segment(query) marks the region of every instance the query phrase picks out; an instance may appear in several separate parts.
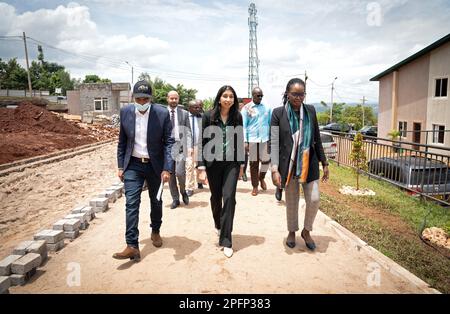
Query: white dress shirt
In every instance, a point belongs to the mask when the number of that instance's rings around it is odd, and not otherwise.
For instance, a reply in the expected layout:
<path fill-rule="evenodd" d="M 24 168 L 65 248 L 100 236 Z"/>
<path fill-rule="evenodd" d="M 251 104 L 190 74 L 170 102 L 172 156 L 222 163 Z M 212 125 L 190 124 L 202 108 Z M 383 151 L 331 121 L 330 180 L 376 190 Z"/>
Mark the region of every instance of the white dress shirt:
<path fill-rule="evenodd" d="M 179 135 L 178 117 L 177 114 L 177 107 L 175 107 L 174 110 L 174 126 L 172 132 L 172 136 L 174 137 L 175 141 L 179 141 L 180 140 Z M 172 108 L 168 105 L 167 107 L 169 112 L 170 118 L 171 120 L 172 118 Z"/>
<path fill-rule="evenodd" d="M 136 120 L 135 121 L 135 138 L 132 156 L 139 158 L 149 158 L 148 150 L 147 145 L 147 133 L 149 114 L 150 109 L 151 105 L 143 115 L 139 110 L 135 109 Z"/>

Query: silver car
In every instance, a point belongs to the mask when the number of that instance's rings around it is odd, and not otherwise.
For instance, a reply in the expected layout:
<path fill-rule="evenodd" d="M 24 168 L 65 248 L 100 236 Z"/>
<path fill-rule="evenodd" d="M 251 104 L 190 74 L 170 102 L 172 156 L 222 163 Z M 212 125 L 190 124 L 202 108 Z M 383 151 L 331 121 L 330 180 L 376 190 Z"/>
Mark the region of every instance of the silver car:
<path fill-rule="evenodd" d="M 327 158 L 335 159 L 337 152 L 337 145 L 331 133 L 321 131 L 320 134 L 322 143 L 324 150 L 324 152 Z"/>

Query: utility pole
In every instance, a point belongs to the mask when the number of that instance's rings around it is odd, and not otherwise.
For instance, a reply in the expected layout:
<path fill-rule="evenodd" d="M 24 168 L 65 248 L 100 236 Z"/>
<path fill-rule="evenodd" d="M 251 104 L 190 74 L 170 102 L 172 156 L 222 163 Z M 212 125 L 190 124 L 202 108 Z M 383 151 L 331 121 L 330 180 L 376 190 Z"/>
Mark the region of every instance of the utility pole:
<path fill-rule="evenodd" d="M 363 115 L 362 116 L 363 118 L 362 123 L 363 121 L 362 126 L 363 128 L 365 125 L 365 103 L 367 99 L 366 99 L 364 95 L 362 100 L 361 98 L 362 102 L 362 111 Z"/>
<path fill-rule="evenodd" d="M 127 61 L 124 62 L 129 65 L 130 67 L 131 65 L 131 75 L 132 73 L 131 80 L 131 88 L 133 88 L 134 78 L 134 66 L 132 65 Z M 130 88 L 128 88 L 128 102 L 130 102 L 131 101 L 130 96 Z"/>
<path fill-rule="evenodd" d="M 249 62 L 248 85 L 248 97 L 252 97 L 252 91 L 254 87 L 259 86 L 259 62 L 257 44 L 257 30 L 258 20 L 256 16 L 257 12 L 255 4 L 251 3 L 248 10 L 249 14 L 248 22 L 249 28 Z"/>
<path fill-rule="evenodd" d="M 332 123 L 333 106 L 333 99 L 334 87 L 334 83 L 337 78 L 338 77 L 335 77 L 331 85 L 332 85 L 331 92 L 331 101 L 330 116 L 330 123 Z"/>
<path fill-rule="evenodd" d="M 23 32 L 23 38 L 25 50 L 26 64 L 27 68 L 28 84 L 29 89 L 30 97 L 32 97 L 32 89 L 30 73 L 29 67 L 29 63 L 27 47 L 26 38 L 25 32 Z"/>
<path fill-rule="evenodd" d="M 306 91 L 306 87 L 308 76 L 307 77 L 307 72 L 305 69 L 305 75 L 304 73 L 305 81 L 304 79 L 305 85 L 305 93 Z"/>

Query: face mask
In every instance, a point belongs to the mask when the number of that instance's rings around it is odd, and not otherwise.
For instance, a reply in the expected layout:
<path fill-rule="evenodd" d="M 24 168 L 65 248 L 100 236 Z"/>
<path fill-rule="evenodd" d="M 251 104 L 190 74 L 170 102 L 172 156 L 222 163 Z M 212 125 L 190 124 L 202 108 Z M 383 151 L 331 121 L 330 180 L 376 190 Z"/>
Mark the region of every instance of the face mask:
<path fill-rule="evenodd" d="M 150 103 L 148 102 L 142 105 L 135 102 L 134 105 L 137 110 L 140 111 L 144 112 L 145 111 L 149 108 Z"/>

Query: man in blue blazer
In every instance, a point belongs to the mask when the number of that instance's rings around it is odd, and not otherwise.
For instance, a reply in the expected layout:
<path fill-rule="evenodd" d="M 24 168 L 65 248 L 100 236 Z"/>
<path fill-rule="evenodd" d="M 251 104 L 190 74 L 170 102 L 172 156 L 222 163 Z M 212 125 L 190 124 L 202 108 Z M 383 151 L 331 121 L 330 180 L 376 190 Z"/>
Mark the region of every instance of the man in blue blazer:
<path fill-rule="evenodd" d="M 150 84 L 146 81 L 140 81 L 135 84 L 133 91 L 134 104 L 122 108 L 120 112 L 120 130 L 117 154 L 118 166 L 118 176 L 124 183 L 126 202 L 126 229 L 125 236 L 127 246 L 123 252 L 113 254 L 113 258 L 120 259 L 129 259 L 137 261 L 140 259 L 139 243 L 138 239 L 139 233 L 138 227 L 140 199 L 144 182 L 147 182 L 151 205 L 151 222 L 150 227 L 152 228 L 151 239 L 155 247 L 159 247 L 163 244 L 159 233 L 162 220 L 162 201 L 157 199 L 157 195 L 161 182 L 168 182 L 174 163 L 171 152 L 174 141 L 169 113 L 163 106 L 156 104 L 151 104 L 152 92 Z"/>

